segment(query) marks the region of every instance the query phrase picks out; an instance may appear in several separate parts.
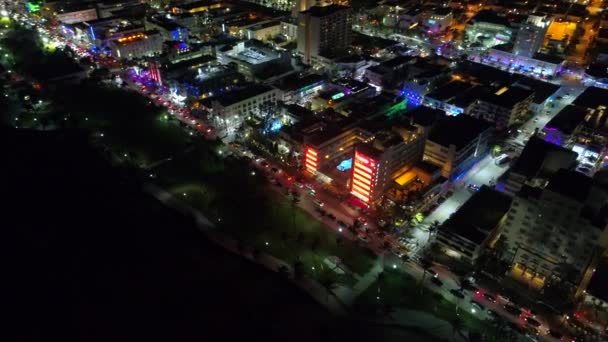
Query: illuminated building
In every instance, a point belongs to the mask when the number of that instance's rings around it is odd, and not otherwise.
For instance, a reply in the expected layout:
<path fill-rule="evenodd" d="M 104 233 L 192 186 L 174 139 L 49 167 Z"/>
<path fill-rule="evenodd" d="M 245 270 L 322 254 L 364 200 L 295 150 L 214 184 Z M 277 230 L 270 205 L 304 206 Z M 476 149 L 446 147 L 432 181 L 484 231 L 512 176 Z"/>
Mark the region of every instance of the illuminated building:
<path fill-rule="evenodd" d="M 187 28 L 177 24 L 177 23 L 172 20 L 162 16 L 154 16 L 152 17 L 146 17 L 145 24 L 147 29 L 153 29 L 158 30 L 163 37 L 167 41 L 175 41 L 188 42 L 189 36 L 189 31 Z"/>
<path fill-rule="evenodd" d="M 513 52 L 514 54 L 529 57 L 533 56 L 543 47 L 546 33 L 551 21 L 543 15 L 530 15 L 526 23 L 523 24 L 519 29 L 514 43 Z"/>
<path fill-rule="evenodd" d="M 605 248 L 606 238 L 605 231 L 606 222 L 605 206 L 608 202 L 607 181 L 604 172 L 599 173 L 592 179 L 578 172 L 561 169 L 549 177 L 549 182 L 537 182 L 535 186 L 525 185 L 516 195 L 507 216 L 501 236 L 505 244 L 502 258 L 511 264 L 510 276 L 519 281 L 524 282 L 537 289 L 542 288 L 551 277 L 563 281 L 568 277 L 574 286 L 578 286 L 584 272 L 591 262 L 596 252 Z"/>
<path fill-rule="evenodd" d="M 532 136 L 529 140 L 516 162 L 512 166 L 504 183 L 504 193 L 513 196 L 520 191 L 525 184 L 532 184 L 545 181 L 546 176 L 554 173 L 561 168 L 570 168 L 576 164 L 577 154 L 570 150 L 542 139 L 536 136 Z M 542 177 L 538 178 L 540 174 Z"/>
<path fill-rule="evenodd" d="M 280 92 L 273 87 L 257 84 L 246 88 L 234 90 L 227 92 L 222 90 L 218 93 L 208 94 L 210 96 L 200 101 L 201 106 L 210 112 L 213 121 L 218 131 L 222 131 L 227 135 L 234 134 L 236 131 L 248 117 L 266 118 L 269 111 L 273 109 L 280 97 Z"/>
<path fill-rule="evenodd" d="M 444 31 L 449 27 L 452 22 L 453 18 L 452 10 L 448 7 L 441 7 L 434 9 L 422 25 L 426 28 L 428 33 L 436 33 Z"/>
<path fill-rule="evenodd" d="M 314 6 L 307 10 L 299 13 L 298 18 L 297 51 L 303 58 L 304 63 L 317 63 L 317 56 L 348 48 L 351 42 L 352 18 L 352 11 L 350 7 L 335 5 L 328 6 Z"/>
<path fill-rule="evenodd" d="M 487 123 L 482 120 L 466 115 L 454 116 L 445 117 L 438 121 L 431 131 L 426 142 L 424 153 L 424 160 L 442 168 L 442 176 L 447 178 L 451 181 L 457 179 L 478 161 L 485 157 L 489 149 L 488 143 L 492 135 L 492 127 Z"/>
<path fill-rule="evenodd" d="M 151 79 L 154 80 L 157 85 L 162 85 L 162 80 L 161 75 L 158 64 L 154 62 L 149 62 L 149 74 Z"/>
<path fill-rule="evenodd" d="M 223 7 L 223 3 L 220 1 L 210 0 L 212 1 L 205 0 L 201 0 L 203 1 L 198 1 L 186 3 L 178 6 L 172 7 L 171 11 L 173 14 L 188 13 L 195 14 L 193 13 L 205 12 L 210 10 L 217 9 Z"/>
<path fill-rule="evenodd" d="M 447 115 L 454 116 L 467 112 L 471 105 L 473 104 L 477 94 L 481 91 L 481 87 L 473 84 L 455 79 L 453 81 L 446 83 L 424 96 L 422 103 L 425 106 L 444 111 Z"/>
<path fill-rule="evenodd" d="M 484 49 L 490 48 L 490 47 L 511 42 L 515 34 L 515 29 L 506 17 L 491 10 L 483 10 L 478 12 L 468 23 L 465 30 L 465 41 L 469 46 L 474 44 L 479 45 Z"/>
<path fill-rule="evenodd" d="M 327 81 L 326 77 L 316 74 L 311 74 L 304 76 L 296 75 L 290 75 L 275 82 L 274 86 L 282 91 L 283 95 L 283 101 L 286 103 L 297 103 L 315 96 L 323 89 Z"/>
<path fill-rule="evenodd" d="M 381 199 L 387 190 L 395 184 L 394 180 L 422 159 L 426 136 L 424 127 L 403 122 L 387 130 L 382 130 L 374 134 L 373 140 L 356 146 L 354 154 L 352 174 L 350 185 L 351 194 L 369 205 Z"/>
<path fill-rule="evenodd" d="M 311 173 L 314 174 L 318 171 L 318 154 L 313 148 L 306 146 L 304 150 L 304 165 L 306 170 Z"/>
<path fill-rule="evenodd" d="M 350 193 L 368 205 L 372 202 L 372 196 L 376 194 L 373 191 L 377 181 L 377 161 L 356 150 L 354 155 L 353 170 L 351 182 L 351 188 Z"/>
<path fill-rule="evenodd" d="M 530 89 L 526 89 L 519 87 L 503 87 L 495 91 L 486 92 L 480 95 L 469 110 L 470 115 L 481 118 L 489 122 L 494 123 L 497 130 L 504 130 L 517 123 L 522 123 L 529 119 L 528 112 L 534 96 L 534 91 Z"/>
<path fill-rule="evenodd" d="M 152 56 L 161 53 L 164 40 L 158 31 L 152 30 L 153 31 L 139 32 L 124 36 L 110 43 L 110 48 L 112 52 L 112 55 L 119 59 L 126 59 L 137 58 L 147 56 Z"/>
<path fill-rule="evenodd" d="M 473 265 L 495 238 L 500 226 L 503 222 L 511 204 L 511 198 L 486 186 L 482 187 L 440 226 L 437 232 L 436 242 L 446 255 L 465 263 Z"/>
<path fill-rule="evenodd" d="M 279 75 L 291 70 L 291 60 L 290 53 L 278 50 L 257 40 L 249 40 L 244 42 L 240 42 L 233 46 L 219 46 L 216 50 L 218 61 L 224 64 L 235 63 L 239 66 L 239 71 L 249 79 L 256 79 L 261 76 L 265 81 L 272 76 Z"/>
<path fill-rule="evenodd" d="M 397 56 L 397 57 L 384 61 L 377 65 L 371 66 L 365 69 L 365 77 L 369 79 L 369 83 L 375 86 L 385 88 L 394 88 L 400 85 L 407 76 L 409 70 L 409 66 L 415 62 L 416 58 L 412 56 Z"/>

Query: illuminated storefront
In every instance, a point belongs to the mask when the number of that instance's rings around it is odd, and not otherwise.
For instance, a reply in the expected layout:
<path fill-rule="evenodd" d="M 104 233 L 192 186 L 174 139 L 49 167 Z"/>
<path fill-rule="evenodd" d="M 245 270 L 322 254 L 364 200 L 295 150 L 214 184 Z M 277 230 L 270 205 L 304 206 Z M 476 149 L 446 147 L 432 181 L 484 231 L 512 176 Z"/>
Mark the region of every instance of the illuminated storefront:
<path fill-rule="evenodd" d="M 351 194 L 367 204 L 371 202 L 373 198 L 373 188 L 376 182 L 377 170 L 377 162 L 374 160 L 356 151 L 355 153 L 351 183 Z"/>
<path fill-rule="evenodd" d="M 309 147 L 306 147 L 305 150 L 304 161 L 306 170 L 313 174 L 316 174 L 318 170 L 318 159 L 317 152 L 313 149 Z"/>

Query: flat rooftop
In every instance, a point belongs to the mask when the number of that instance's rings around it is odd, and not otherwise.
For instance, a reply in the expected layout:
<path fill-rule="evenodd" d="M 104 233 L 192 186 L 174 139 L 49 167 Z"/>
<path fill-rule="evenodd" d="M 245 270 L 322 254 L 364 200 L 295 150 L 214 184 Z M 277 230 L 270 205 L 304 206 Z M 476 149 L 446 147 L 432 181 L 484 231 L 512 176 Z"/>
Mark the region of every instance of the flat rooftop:
<path fill-rule="evenodd" d="M 524 148 L 521 154 L 512 167 L 511 171 L 525 176 L 529 178 L 536 176 L 541 170 L 546 159 L 550 156 L 559 153 L 566 156 L 570 156 L 573 161 L 576 160 L 577 153 L 570 150 L 546 141 L 533 135 Z"/>
<path fill-rule="evenodd" d="M 437 122 L 431 131 L 428 139 L 440 145 L 444 146 L 455 145 L 458 150 L 459 150 L 467 145 L 481 134 L 492 127 L 483 120 L 462 114 L 457 116 L 446 116 Z"/>
<path fill-rule="evenodd" d="M 558 113 L 544 126 L 546 130 L 556 129 L 565 134 L 572 134 L 577 127 L 584 121 L 585 117 L 588 112 L 587 108 L 582 107 L 574 105 L 569 105 L 565 107 Z"/>
<path fill-rule="evenodd" d="M 608 90 L 606 89 L 595 87 L 589 87 L 574 100 L 573 104 L 592 109 L 595 109 L 600 106 L 604 106 L 608 107 Z"/>
<path fill-rule="evenodd" d="M 457 211 L 446 221 L 439 228 L 441 231 L 460 236 L 478 245 L 484 242 L 492 231 L 497 227 L 499 223 L 510 208 L 512 199 L 508 196 L 492 189 L 484 185 Z"/>
<path fill-rule="evenodd" d="M 505 86 L 499 88 L 495 91 L 490 91 L 481 96 L 480 99 L 487 102 L 506 108 L 511 108 L 515 106 L 519 103 L 533 96 L 534 92 L 533 90 L 516 87 Z"/>
<path fill-rule="evenodd" d="M 546 189 L 559 194 L 563 196 L 571 198 L 581 203 L 582 203 L 586 200 L 592 185 L 592 178 L 589 177 L 579 172 L 571 170 L 560 169 L 552 176 L 546 188 Z"/>
<path fill-rule="evenodd" d="M 486 22 L 509 27 L 510 23 L 506 16 L 502 16 L 498 15 L 495 11 L 491 10 L 480 10 L 469 22 Z"/>
<path fill-rule="evenodd" d="M 433 99 L 444 102 L 448 102 L 459 96 L 461 96 L 467 91 L 475 86 L 467 82 L 459 81 L 451 81 L 440 87 L 425 96 Z"/>
<path fill-rule="evenodd" d="M 308 10 L 300 12 L 300 13 L 305 14 L 310 14 L 311 16 L 320 17 L 331 15 L 344 10 L 350 10 L 350 7 L 333 4 L 332 5 L 326 6 L 314 6 L 312 7 Z"/>
<path fill-rule="evenodd" d="M 298 75 L 300 74 L 292 74 L 281 79 L 275 82 L 274 86 L 279 89 L 285 91 L 289 91 L 298 90 L 302 89 L 306 87 L 318 85 L 326 83 L 327 79 L 326 77 L 321 75 L 315 74 L 310 74 L 303 76 Z"/>
<path fill-rule="evenodd" d="M 228 92 L 221 96 L 209 98 L 202 100 L 204 102 L 209 105 L 211 105 L 212 101 L 218 101 L 221 105 L 225 107 L 241 102 L 250 98 L 273 90 L 273 88 L 269 86 L 258 84 L 254 84 L 256 85 L 251 85 L 245 88 L 240 89 Z"/>
<path fill-rule="evenodd" d="M 545 101 L 559 90 L 560 86 L 550 83 L 524 76 L 520 76 L 517 80 L 512 86 L 518 86 L 534 90 L 534 95 L 533 102 L 537 104 L 543 103 Z"/>

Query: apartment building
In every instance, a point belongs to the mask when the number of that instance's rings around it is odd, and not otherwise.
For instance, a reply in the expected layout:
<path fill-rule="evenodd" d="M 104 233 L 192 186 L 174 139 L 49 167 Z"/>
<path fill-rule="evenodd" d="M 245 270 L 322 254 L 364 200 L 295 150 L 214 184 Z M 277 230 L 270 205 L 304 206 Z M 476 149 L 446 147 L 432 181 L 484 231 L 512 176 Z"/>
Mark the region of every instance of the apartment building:
<path fill-rule="evenodd" d="M 488 153 L 488 146 L 492 131 L 491 126 L 482 120 L 472 117 L 464 115 L 445 117 L 438 121 L 431 131 L 426 142 L 424 152 L 424 160 L 442 168 L 442 176 L 452 180 L 456 178 Z"/>

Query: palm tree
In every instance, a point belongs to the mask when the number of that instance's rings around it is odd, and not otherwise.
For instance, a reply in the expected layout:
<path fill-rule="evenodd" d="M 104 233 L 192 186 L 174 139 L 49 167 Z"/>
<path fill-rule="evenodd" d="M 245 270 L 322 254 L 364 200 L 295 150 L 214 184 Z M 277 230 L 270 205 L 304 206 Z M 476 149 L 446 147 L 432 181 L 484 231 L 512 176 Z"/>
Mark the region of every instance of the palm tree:
<path fill-rule="evenodd" d="M 290 200 L 291 206 L 292 222 L 294 234 L 297 231 L 296 226 L 296 211 L 295 209 L 297 205 L 300 201 L 299 197 L 292 194 L 291 197 L 291 202 Z"/>
<path fill-rule="evenodd" d="M 463 326 L 464 326 L 462 321 L 459 317 L 455 317 L 450 323 L 452 327 L 452 339 L 453 341 L 456 335 L 456 334 L 460 334 L 462 337 L 462 332 Z"/>

